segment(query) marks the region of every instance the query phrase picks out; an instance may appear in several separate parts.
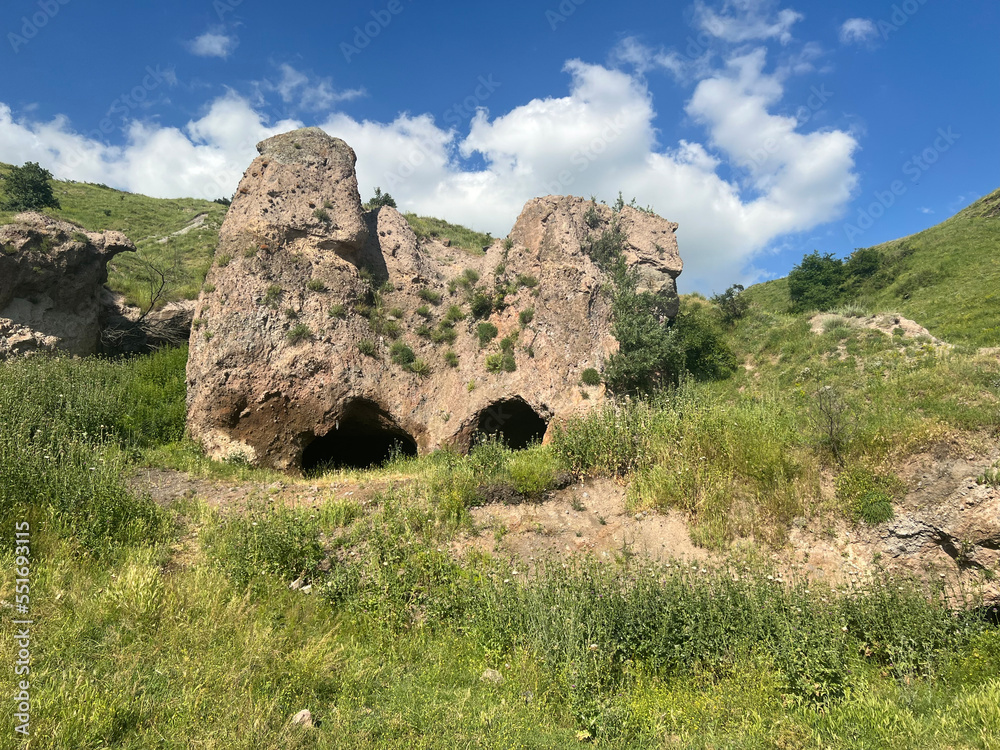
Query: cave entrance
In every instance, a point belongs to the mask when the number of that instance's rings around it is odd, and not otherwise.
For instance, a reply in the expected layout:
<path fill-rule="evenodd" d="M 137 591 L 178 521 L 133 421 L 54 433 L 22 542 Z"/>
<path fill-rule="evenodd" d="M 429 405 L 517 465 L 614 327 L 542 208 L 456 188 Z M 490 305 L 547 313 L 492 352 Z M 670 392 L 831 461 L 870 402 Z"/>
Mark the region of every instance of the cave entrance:
<path fill-rule="evenodd" d="M 349 403 L 335 426 L 324 435 L 315 437 L 305 448 L 302 457 L 302 472 L 316 472 L 331 468 L 367 469 L 382 465 L 396 454 L 417 456 L 417 446 L 415 440 L 393 420 L 390 415 L 373 402 L 365 400 L 356 400 Z"/>
<path fill-rule="evenodd" d="M 533 443 L 541 441 L 547 428 L 547 422 L 522 399 L 518 397 L 492 403 L 478 414 L 473 439 L 474 443 L 484 438 L 495 437 L 502 440 L 509 448 L 518 450 L 526 448 Z"/>

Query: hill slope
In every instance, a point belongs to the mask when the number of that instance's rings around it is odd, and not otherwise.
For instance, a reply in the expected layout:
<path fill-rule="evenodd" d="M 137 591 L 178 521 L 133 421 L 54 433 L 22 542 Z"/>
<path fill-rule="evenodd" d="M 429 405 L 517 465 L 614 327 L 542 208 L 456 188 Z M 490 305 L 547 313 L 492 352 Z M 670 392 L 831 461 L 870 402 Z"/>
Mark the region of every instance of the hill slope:
<path fill-rule="evenodd" d="M 882 255 L 882 269 L 866 281 L 852 301 L 872 311 L 894 310 L 921 323 L 934 335 L 951 343 L 978 346 L 1000 346 L 1000 190 L 996 190 L 942 223 L 916 234 L 873 247 Z M 789 302 L 787 278 L 752 286 L 748 291 L 750 298 L 764 309 L 776 312 L 788 310 Z"/>
<path fill-rule="evenodd" d="M 77 224 L 90 231 L 121 230 L 134 242 L 139 252 L 138 257 L 130 255 L 119 256 L 109 266 L 108 287 L 125 295 L 129 302 L 144 307 L 148 304 L 149 292 L 141 259 L 171 272 L 172 280 L 168 293 L 159 300 L 160 304 L 176 300 L 196 298 L 212 262 L 227 207 L 215 202 L 197 199 L 161 199 L 117 190 L 101 184 L 53 180 L 54 193 L 62 206 L 58 209 L 46 209 L 45 213 Z M 404 215 L 419 239 L 436 238 L 450 240 L 452 245 L 478 255 L 492 241 L 489 235 L 438 219 L 408 213 Z M 0 225 L 12 222 L 17 212 L 0 211 Z M 0 175 L 6 174 L 12 166 L 0 162 Z"/>
<path fill-rule="evenodd" d="M 46 213 L 77 224 L 90 231 L 121 230 L 136 244 L 139 257 L 164 269 L 171 269 L 173 278 L 168 295 L 162 302 L 196 297 L 209 267 L 217 243 L 218 231 L 227 210 L 226 206 L 209 201 L 194 199 L 159 199 L 112 189 L 104 185 L 66 181 L 53 181 L 54 194 L 61 204 L 60 209 L 46 209 Z M 138 258 L 129 254 L 116 258 L 109 266 L 109 287 L 126 295 L 130 302 L 144 306 L 148 303 L 149 293 L 141 279 L 142 271 Z M 0 224 L 11 223 L 16 213 L 0 211 Z M 0 175 L 10 170 L 10 165 L 0 164 Z"/>

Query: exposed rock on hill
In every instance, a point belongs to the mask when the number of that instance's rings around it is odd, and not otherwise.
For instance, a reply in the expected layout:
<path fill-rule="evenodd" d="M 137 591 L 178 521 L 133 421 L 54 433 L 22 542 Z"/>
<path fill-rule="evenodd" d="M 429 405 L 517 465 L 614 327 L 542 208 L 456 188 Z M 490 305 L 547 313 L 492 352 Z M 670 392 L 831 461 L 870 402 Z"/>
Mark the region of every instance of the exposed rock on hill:
<path fill-rule="evenodd" d="M 667 295 L 677 301 L 675 278 L 683 271 L 675 233 L 679 225 L 647 212 L 624 205 L 617 217 L 608 206 L 572 196 L 548 196 L 528 201 L 509 236 L 517 243 L 537 249 L 539 260 L 564 256 L 568 249 L 577 248 L 608 229 L 616 217 L 625 239 L 624 255 L 627 263 L 638 271 L 640 278 L 638 290 Z M 677 315 L 676 303 L 670 315 Z"/>
<path fill-rule="evenodd" d="M 97 353 L 100 340 L 103 284 L 107 279 L 107 262 L 120 252 L 135 252 L 133 243 L 119 231 L 99 233 L 86 232 L 74 225 L 39 213 L 25 213 L 17 216 L 14 223 L 0 227 L 0 359 L 36 351 L 61 351 L 80 356 Z"/>
<path fill-rule="evenodd" d="M 247 169 L 222 228 L 217 255 L 196 308 L 188 371 L 188 426 L 214 458 L 243 457 L 257 464 L 290 471 L 327 462 L 368 466 L 393 450 L 424 453 L 450 443 L 466 449 L 478 433 L 499 434 L 516 447 L 542 437 L 554 418 L 601 403 L 603 387 L 580 385 L 583 370 L 600 368 L 617 346 L 610 332 L 610 301 L 606 276 L 580 247 L 588 237 L 607 230 L 615 217 L 626 236 L 626 260 L 638 267 L 647 286 L 676 299 L 674 279 L 681 270 L 672 222 L 627 208 L 616 218 L 609 208 L 575 197 L 545 197 L 528 203 L 508 241 L 497 240 L 483 253 L 468 251 L 431 238 L 419 242 L 405 218 L 389 207 L 363 212 L 354 171 L 355 154 L 347 144 L 314 128 L 273 137 L 257 146 L 261 155 Z"/>

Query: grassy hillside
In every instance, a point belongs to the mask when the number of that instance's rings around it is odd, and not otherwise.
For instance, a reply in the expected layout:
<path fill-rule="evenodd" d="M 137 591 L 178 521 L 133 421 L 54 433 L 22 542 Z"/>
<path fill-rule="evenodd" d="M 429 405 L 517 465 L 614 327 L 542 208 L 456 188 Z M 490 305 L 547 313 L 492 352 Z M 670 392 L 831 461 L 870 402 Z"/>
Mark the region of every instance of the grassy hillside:
<path fill-rule="evenodd" d="M 872 312 L 893 310 L 918 322 L 936 336 L 950 343 L 985 347 L 1000 346 L 1000 197 L 1000 189 L 938 225 L 916 234 L 876 246 L 883 259 L 883 267 L 858 290 L 855 299 L 849 300 Z M 781 313 L 789 308 L 787 278 L 752 286 L 747 295 L 763 309 Z"/>
<path fill-rule="evenodd" d="M 121 230 L 134 242 L 138 250 L 137 255 L 121 255 L 110 264 L 108 287 L 124 294 L 130 303 L 147 307 L 150 294 L 142 261 L 146 261 L 169 273 L 171 280 L 167 293 L 159 301 L 159 305 L 174 300 L 196 298 L 211 264 L 227 207 L 214 202 L 195 199 L 159 199 L 113 189 L 103 185 L 65 181 L 53 181 L 54 193 L 62 206 L 58 209 L 46 209 L 45 213 L 77 224 L 90 231 Z M 407 213 L 405 217 L 419 238 L 449 239 L 454 246 L 478 255 L 493 240 L 489 235 L 433 218 Z M 0 211 L 0 224 L 11 222 L 16 213 Z M 8 171 L 11 165 L 0 164 L 0 176 Z"/>
<path fill-rule="evenodd" d="M 1000 723 L 1000 631 L 972 613 L 952 612 L 940 591 L 889 577 L 849 588 L 783 577 L 765 563 L 793 517 L 866 518 L 900 457 L 952 439 L 968 450 L 985 427 L 995 440 L 1000 365 L 994 360 L 938 353 L 913 341 L 901 352 L 888 336 L 837 325 L 814 335 L 803 317 L 755 312 L 738 322 L 731 339 L 754 369 L 718 383 L 691 383 L 650 403 L 634 402 L 571 422 L 552 444 L 516 453 L 487 443 L 465 458 L 444 451 L 422 459 L 399 459 L 349 485 L 381 487 L 363 501 L 342 485 L 347 477 L 263 478 L 259 494 L 227 507 L 225 483 L 216 497 L 186 496 L 163 508 L 132 488 L 126 478 L 142 463 L 164 464 L 195 452 L 183 441 L 185 351 L 176 349 L 123 362 L 39 358 L 0 366 L 0 522 L 5 539 L 17 521 L 31 522 L 31 615 L 45 626 L 32 632 L 32 747 L 124 747 L 330 748 L 577 747 L 586 740 L 605 748 L 831 748 L 994 747 L 991 727 Z M 604 561 L 568 556 L 517 562 L 472 551 L 461 559 L 448 553 L 458 539 L 506 531 L 476 528 L 469 511 L 489 485 L 510 485 L 536 499 L 567 468 L 582 475 L 613 476 L 628 484 L 634 509 L 677 507 L 689 515 L 698 543 L 723 550 L 736 538 L 755 538 L 762 555 L 734 555 L 729 565 L 659 565 L 628 552 Z M 815 393 L 826 384 L 838 390 L 853 410 L 839 465 L 811 418 Z M 823 496 L 818 487 L 821 470 L 869 479 L 863 493 Z M 308 504 L 286 507 L 272 494 L 289 483 L 313 494 Z M 221 479 L 246 469 L 195 459 L 190 465 Z M 289 727 L 289 717 L 305 707 L 322 723 L 312 730 Z M 14 601 L 13 577 L 0 580 L 0 600 Z M 288 588 L 302 573 L 312 582 L 311 595 Z M 0 704 L 0 720 L 13 726 L 14 701 Z M 15 567 L 13 546 L 0 547 L 0 565 Z M 15 626 L 3 618 L 0 637 L 12 639 Z"/>
<path fill-rule="evenodd" d="M 122 361 L 46 358 L 0 363 L 0 537 L 12 540 L 15 524 L 30 522 L 30 616 L 42 626 L 31 631 L 32 747 L 420 748 L 501 747 L 713 748 L 993 748 L 1000 719 L 1000 630 L 971 607 L 1000 570 L 966 570 L 962 591 L 878 572 L 855 585 L 804 579 L 775 567 L 794 526 L 805 524 L 831 535 L 888 520 L 906 487 L 900 466 L 917 455 L 991 456 L 1000 437 L 1000 361 L 969 346 L 950 348 L 863 327 L 855 307 L 812 331 L 809 312 L 790 314 L 783 280 L 751 289 L 756 304 L 729 326 L 703 297 L 683 298 L 682 313 L 710 317 L 741 366 L 725 380 L 689 380 L 644 400 L 624 400 L 568 421 L 549 444 L 518 452 L 488 441 L 465 457 L 446 450 L 354 474 L 335 471 L 299 479 L 207 459 L 184 435 L 186 349 L 175 349 Z M 514 531 L 474 520 L 474 509 L 493 498 L 517 495 L 530 507 L 559 485 L 566 472 L 626 486 L 628 516 L 678 510 L 687 520 L 693 543 L 713 552 L 715 563 L 656 563 L 623 539 L 620 549 L 605 556 L 549 551 L 523 560 L 482 551 Z M 957 243 L 982 266 L 997 203 L 986 200 L 955 217 L 945 240 L 906 238 L 913 252 L 883 246 L 891 276 L 865 303 L 939 299 L 937 326 L 971 342 L 976 316 L 963 320 L 963 310 L 989 307 L 956 284 L 950 301 L 939 288 L 955 279 L 943 270 L 934 285 L 915 284 L 911 276 L 946 264 L 932 249 Z M 225 209 L 198 201 L 157 201 L 89 185 L 59 182 L 60 213 L 91 228 L 121 227 L 148 244 L 208 209 L 214 223 Z M 147 467 L 179 484 L 173 501 L 156 503 L 130 479 Z M 475 245 L 484 237 L 420 218 L 417 231 Z M 15 600 L 14 577 L 0 577 L 0 612 Z M 290 717 L 307 707 L 319 726 L 291 727 Z M 15 548 L 0 544 L 0 568 L 15 569 Z M 0 723 L 15 726 L 15 701 L 3 701 Z M 12 640 L 17 628 L 4 616 L 0 639 Z M 309 591 L 289 587 L 297 579 L 309 580 Z M 894 292 L 908 278 L 908 299 Z"/>
<path fill-rule="evenodd" d="M 149 290 L 142 281 L 143 271 L 140 258 L 168 271 L 172 279 L 167 295 L 161 302 L 179 299 L 192 299 L 197 296 L 211 262 L 226 207 L 215 202 L 193 199 L 159 199 L 120 191 L 101 185 L 68 181 L 54 181 L 54 193 L 62 207 L 58 209 L 45 209 L 48 214 L 80 225 L 90 231 L 121 230 L 135 243 L 139 253 L 119 256 L 109 266 L 109 287 L 124 294 L 131 303 L 148 306 Z M 184 230 L 200 215 L 204 215 L 204 222 L 183 234 L 173 234 Z M 9 212 L 0 212 L 0 223 L 10 223 L 16 214 Z M 0 174 L 10 169 L 9 165 L 0 165 Z"/>

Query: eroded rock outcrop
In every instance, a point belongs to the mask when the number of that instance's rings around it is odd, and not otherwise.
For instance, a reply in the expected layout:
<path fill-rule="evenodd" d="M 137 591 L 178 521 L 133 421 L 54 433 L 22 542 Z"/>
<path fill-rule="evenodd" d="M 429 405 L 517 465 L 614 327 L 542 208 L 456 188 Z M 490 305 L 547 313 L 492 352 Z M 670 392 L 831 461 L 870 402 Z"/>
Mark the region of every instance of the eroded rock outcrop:
<path fill-rule="evenodd" d="M 611 332 L 607 277 L 580 247 L 589 236 L 607 230 L 614 218 L 625 235 L 625 258 L 639 269 L 646 286 L 676 299 L 674 279 L 681 269 L 672 222 L 627 208 L 616 218 L 609 208 L 575 197 L 544 197 L 528 203 L 507 241 L 497 240 L 483 252 L 465 250 L 431 238 L 418 239 L 404 217 L 390 207 L 363 212 L 354 172 L 355 154 L 347 144 L 312 128 L 274 137 L 257 145 L 261 155 L 247 169 L 222 228 L 216 258 L 196 308 L 188 371 L 188 423 L 191 433 L 215 458 L 243 457 L 257 464 L 290 471 L 326 462 L 364 465 L 378 460 L 392 449 L 421 454 L 450 443 L 467 448 L 478 433 L 498 433 L 515 446 L 542 437 L 553 419 L 602 402 L 603 387 L 581 385 L 581 373 L 588 368 L 599 369 L 617 346 Z"/>
<path fill-rule="evenodd" d="M 135 252 L 135 247 L 125 235 L 116 231 L 100 233 L 87 232 L 72 224 L 38 213 L 29 212 L 17 216 L 13 224 L 0 226 L 0 359 L 40 351 L 59 351 L 82 356 L 97 353 L 100 344 L 103 284 L 107 281 L 107 263 L 120 252 Z"/>

